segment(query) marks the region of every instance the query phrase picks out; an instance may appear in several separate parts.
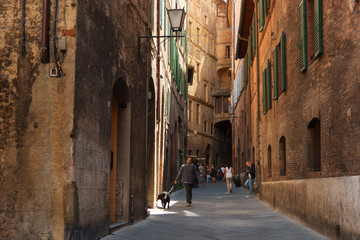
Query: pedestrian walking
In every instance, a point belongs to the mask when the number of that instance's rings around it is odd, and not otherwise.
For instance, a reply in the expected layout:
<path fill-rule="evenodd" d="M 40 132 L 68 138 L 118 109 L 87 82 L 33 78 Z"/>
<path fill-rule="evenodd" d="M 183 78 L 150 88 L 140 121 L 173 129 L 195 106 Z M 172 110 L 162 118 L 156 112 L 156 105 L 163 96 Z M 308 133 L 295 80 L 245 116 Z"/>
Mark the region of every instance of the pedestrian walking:
<path fill-rule="evenodd" d="M 199 173 L 198 176 L 199 183 L 202 183 L 204 188 L 205 186 L 205 181 L 204 168 L 201 163 L 199 163 L 198 170 Z"/>
<path fill-rule="evenodd" d="M 247 171 L 248 177 L 248 178 L 244 185 L 247 186 L 249 186 L 250 190 L 250 192 L 248 196 L 246 197 L 253 197 L 252 192 L 253 194 L 253 185 L 255 177 L 255 164 L 250 162 L 246 162 L 246 164 L 248 167 Z"/>
<path fill-rule="evenodd" d="M 197 175 L 197 171 L 195 166 L 192 162 L 191 158 L 187 158 L 187 163 L 182 165 L 176 178 L 174 183 L 177 184 L 177 182 L 181 175 L 181 180 L 185 187 L 185 191 L 186 197 L 187 206 L 190 206 L 192 202 L 192 191 L 193 185 L 195 181 Z"/>
<path fill-rule="evenodd" d="M 210 182 L 211 177 L 210 176 L 210 170 L 208 165 L 207 164 L 205 172 L 206 176 L 206 182 Z"/>
<path fill-rule="evenodd" d="M 225 168 L 222 164 L 221 168 L 222 176 L 222 181 L 225 181 Z"/>
<path fill-rule="evenodd" d="M 221 182 L 223 178 L 223 173 L 221 169 L 222 168 L 219 168 L 217 174 L 218 172 L 218 178 L 219 182 Z"/>
<path fill-rule="evenodd" d="M 216 181 L 217 172 L 213 164 L 210 171 L 210 175 L 213 183 L 217 182 Z"/>
<path fill-rule="evenodd" d="M 228 193 L 232 193 L 232 179 L 234 172 L 233 167 L 232 169 L 230 162 L 227 167 L 226 167 L 224 171 L 225 171 L 225 175 L 227 188 Z"/>

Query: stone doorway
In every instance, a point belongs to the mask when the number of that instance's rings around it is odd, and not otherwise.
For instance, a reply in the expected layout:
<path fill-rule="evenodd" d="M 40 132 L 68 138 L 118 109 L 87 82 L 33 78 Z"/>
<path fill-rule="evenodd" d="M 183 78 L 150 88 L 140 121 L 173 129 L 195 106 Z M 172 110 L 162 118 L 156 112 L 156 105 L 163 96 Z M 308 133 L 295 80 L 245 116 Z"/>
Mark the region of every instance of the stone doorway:
<path fill-rule="evenodd" d="M 118 80 L 114 86 L 112 101 L 112 111 L 111 134 L 111 142 L 110 187 L 110 228 L 117 227 L 117 225 L 129 222 L 130 196 L 130 150 L 131 120 L 131 103 L 129 99 L 128 89 L 126 83 L 122 80 Z"/>
<path fill-rule="evenodd" d="M 155 102 L 155 90 L 154 86 L 153 79 L 149 79 L 149 88 L 147 102 L 148 100 L 148 119 L 147 152 L 147 208 L 151 208 L 155 207 L 156 203 L 157 196 L 156 191 L 157 187 L 156 185 L 158 181 L 154 180 L 158 178 L 158 173 L 155 162 L 155 119 L 156 115 Z"/>

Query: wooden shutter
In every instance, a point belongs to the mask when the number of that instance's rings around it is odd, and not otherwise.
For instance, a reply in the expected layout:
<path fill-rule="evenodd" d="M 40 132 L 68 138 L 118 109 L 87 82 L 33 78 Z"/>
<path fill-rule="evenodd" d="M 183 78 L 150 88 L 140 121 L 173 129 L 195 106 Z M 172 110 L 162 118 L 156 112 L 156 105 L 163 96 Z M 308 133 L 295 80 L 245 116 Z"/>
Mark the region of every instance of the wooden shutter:
<path fill-rule="evenodd" d="M 252 43 L 252 37 L 251 30 L 252 32 L 252 27 L 250 27 L 249 30 L 248 45 L 247 51 L 249 56 L 250 56 L 251 60 L 252 58 L 252 45 L 251 47 Z"/>
<path fill-rule="evenodd" d="M 172 90 L 168 89 L 168 107 L 167 111 L 168 109 L 167 116 L 167 122 L 170 123 L 171 111 L 171 91 Z"/>
<path fill-rule="evenodd" d="M 160 11 L 159 15 L 160 19 L 160 28 L 162 28 L 163 24 L 163 1 L 165 0 L 159 0 L 160 2 Z"/>
<path fill-rule="evenodd" d="M 299 11 L 299 51 L 300 71 L 303 72 L 307 69 L 307 42 L 306 37 L 307 39 L 306 18 L 306 5 L 305 0 L 301 0 L 303 1 L 300 3 L 298 11 Z"/>
<path fill-rule="evenodd" d="M 320 0 L 314 0 L 314 41 L 315 53 L 315 57 L 316 57 L 320 56 L 323 51 L 322 44 L 322 1 Z"/>
<path fill-rule="evenodd" d="M 247 88 L 246 87 L 248 80 L 248 76 L 249 78 L 248 73 L 249 68 L 248 70 L 249 66 L 248 65 L 248 54 L 246 54 L 245 57 L 244 62 L 245 60 L 244 69 L 244 84 L 243 88 Z"/>
<path fill-rule="evenodd" d="M 259 31 L 260 33 L 263 29 L 265 21 L 264 16 L 264 0 L 259 0 Z"/>
<path fill-rule="evenodd" d="M 278 47 L 276 44 L 274 51 L 274 60 L 273 67 L 274 83 L 274 98 L 277 99 L 278 99 Z"/>
<path fill-rule="evenodd" d="M 164 9 L 165 7 L 164 12 L 164 36 L 166 36 L 167 28 L 167 24 L 166 19 L 167 17 L 166 12 L 167 14 L 166 7 L 166 0 L 164 0 Z M 166 41 L 164 41 L 164 47 L 166 50 Z"/>
<path fill-rule="evenodd" d="M 247 63 L 249 63 L 249 67 L 251 67 L 253 63 L 252 59 L 253 59 L 251 51 L 251 35 L 250 33 L 248 40 L 248 46 L 247 53 L 249 62 Z"/>
<path fill-rule="evenodd" d="M 263 72 L 262 76 L 263 80 L 263 113 L 265 114 L 267 111 L 267 97 L 266 94 L 267 96 L 266 92 L 267 94 L 266 87 L 266 68 Z"/>
<path fill-rule="evenodd" d="M 269 110 L 272 106 L 271 91 L 271 65 L 269 60 L 268 59 L 266 72 L 267 74 L 267 106 Z"/>
<path fill-rule="evenodd" d="M 253 13 L 253 17 L 252 32 L 252 43 L 253 57 L 255 57 L 256 43 L 256 32 L 255 17 L 255 13 Z"/>
<path fill-rule="evenodd" d="M 281 39 L 281 73 L 281 91 L 285 91 L 286 89 L 286 61 L 285 46 L 286 42 L 285 41 L 285 36 L 284 32 L 282 32 Z"/>

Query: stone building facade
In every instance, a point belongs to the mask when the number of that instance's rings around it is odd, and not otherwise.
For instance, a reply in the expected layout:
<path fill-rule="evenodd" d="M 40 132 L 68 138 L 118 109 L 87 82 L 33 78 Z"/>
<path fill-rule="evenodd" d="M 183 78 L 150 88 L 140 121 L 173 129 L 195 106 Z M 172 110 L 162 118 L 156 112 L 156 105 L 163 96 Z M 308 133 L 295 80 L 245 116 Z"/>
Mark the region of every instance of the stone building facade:
<path fill-rule="evenodd" d="M 189 127 L 188 132 L 189 139 L 188 148 L 188 155 L 196 156 L 200 160 L 207 165 L 213 164 L 217 167 L 231 162 L 231 129 L 229 120 L 228 107 L 231 85 L 231 78 L 228 76 L 231 71 L 231 62 L 230 58 L 231 44 L 231 30 L 227 24 L 226 13 L 226 3 L 221 0 L 189 0 L 189 9 L 188 27 L 189 31 L 189 66 L 194 71 L 192 84 L 189 85 L 188 120 Z"/>
<path fill-rule="evenodd" d="M 170 166 L 178 162 L 164 150 L 175 142 L 170 129 L 177 129 L 178 119 L 182 120 L 181 127 L 186 126 L 186 101 L 176 89 L 176 79 L 171 77 L 175 66 L 181 65 L 186 71 L 186 61 L 178 58 L 172 69 L 165 61 L 162 67 L 154 47 L 157 43 L 152 39 L 141 39 L 138 46 L 138 36 L 157 35 L 160 18 L 159 10 L 160 2 L 147 0 L 125 1 L 24 1 L 15 1 L 4 0 L 0 12 L 0 130 L 0 238 L 11 239 L 97 239 L 109 233 L 112 228 L 143 219 L 147 216 L 147 208 L 153 206 L 155 197 L 162 187 L 164 171 L 166 155 Z M 177 138 L 181 144 L 173 147 L 185 148 L 185 134 L 180 134 Z M 166 82 L 160 76 L 159 71 L 165 72 Z M 168 122 L 170 111 L 176 118 Z M 168 2 L 167 7 L 175 7 L 175 2 Z M 185 1 L 179 1 L 185 7 Z M 164 55 L 170 51 L 165 50 Z"/>
<path fill-rule="evenodd" d="M 359 119 L 360 109 L 358 105 L 360 88 L 356 63 L 360 53 L 356 47 L 360 37 L 356 21 L 360 8 L 358 1 L 344 1 L 340 2 L 315 0 L 283 1 L 269 1 L 265 0 L 253 1 L 228 1 L 232 9 L 234 54 L 234 79 L 239 81 L 237 88 L 233 93 L 234 121 L 233 127 L 235 136 L 233 140 L 234 158 L 243 166 L 245 161 L 250 160 L 256 163 L 258 184 L 261 199 L 281 212 L 288 215 L 333 239 L 356 239 L 360 238 L 359 225 L 359 181 L 360 169 L 359 160 L 360 154 L 358 149 L 360 129 L 357 119 Z"/>

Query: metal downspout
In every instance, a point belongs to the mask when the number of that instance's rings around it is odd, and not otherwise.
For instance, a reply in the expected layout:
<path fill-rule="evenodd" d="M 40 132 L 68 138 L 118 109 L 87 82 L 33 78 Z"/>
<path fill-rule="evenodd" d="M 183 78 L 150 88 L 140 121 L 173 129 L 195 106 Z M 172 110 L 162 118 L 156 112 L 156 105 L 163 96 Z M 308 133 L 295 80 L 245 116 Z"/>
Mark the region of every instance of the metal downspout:
<path fill-rule="evenodd" d="M 144 188 L 144 197 L 145 195 L 144 202 L 144 211 L 146 217 L 147 215 L 147 191 L 148 183 L 147 179 L 148 175 L 147 173 L 148 163 L 148 113 L 149 105 L 148 101 L 149 91 L 149 78 L 150 80 L 148 69 L 148 53 L 146 53 L 146 99 L 145 106 L 146 104 L 145 121 L 145 169 L 144 173 L 145 179 Z M 146 29 L 147 27 L 147 34 L 149 37 L 150 33 L 149 28 L 151 12 L 151 5 L 150 0 L 147 0 L 148 10 L 148 19 Z M 147 43 L 148 45 L 148 40 Z"/>
<path fill-rule="evenodd" d="M 42 63 L 49 63 L 50 59 L 49 54 L 49 8 L 50 4 L 49 0 L 43 0 L 43 4 L 42 23 L 42 29 L 41 46 L 40 50 L 41 60 Z M 23 7 L 25 10 L 25 0 L 23 0 Z M 25 34 L 23 37 L 23 41 L 25 41 Z M 23 50 L 25 53 L 25 48 Z M 22 23 L 25 24 L 25 22 Z"/>
<path fill-rule="evenodd" d="M 258 24 L 256 21 L 256 36 L 257 34 L 256 43 L 256 49 L 257 49 L 256 53 L 257 65 L 256 63 L 257 73 L 257 82 L 258 80 L 257 89 L 257 104 L 256 131 L 256 158 L 260 164 L 260 104 L 259 89 L 260 80 L 259 63 L 259 41 L 258 28 Z M 255 7 L 255 22 L 258 18 L 257 4 L 256 2 L 258 1 L 254 1 Z M 257 166 L 258 176 L 262 176 L 261 175 L 261 168 L 259 163 Z M 261 177 L 258 180 L 258 187 L 260 194 L 261 192 Z M 261 198 L 261 193 L 260 196 Z"/>

